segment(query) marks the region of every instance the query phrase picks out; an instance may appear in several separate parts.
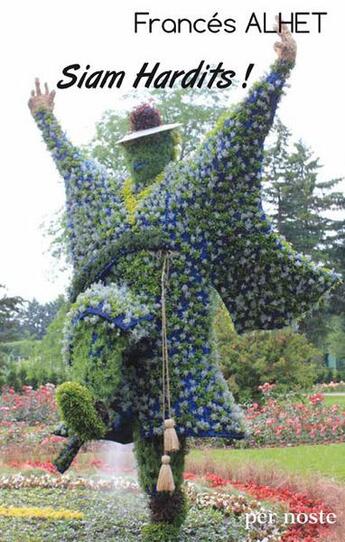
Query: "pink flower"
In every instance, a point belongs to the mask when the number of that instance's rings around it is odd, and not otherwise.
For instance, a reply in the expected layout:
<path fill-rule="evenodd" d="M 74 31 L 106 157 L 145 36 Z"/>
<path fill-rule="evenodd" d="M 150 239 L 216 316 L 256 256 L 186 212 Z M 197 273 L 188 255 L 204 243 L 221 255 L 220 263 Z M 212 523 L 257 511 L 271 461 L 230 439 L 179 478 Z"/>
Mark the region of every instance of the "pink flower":
<path fill-rule="evenodd" d="M 275 384 L 271 384 L 267 382 L 262 385 L 258 386 L 258 388 L 263 394 L 267 394 L 271 392 L 276 386 Z"/>
<path fill-rule="evenodd" d="M 309 400 L 312 405 L 316 405 L 322 403 L 324 399 L 324 395 L 321 393 L 316 393 L 316 394 L 309 396 Z"/>

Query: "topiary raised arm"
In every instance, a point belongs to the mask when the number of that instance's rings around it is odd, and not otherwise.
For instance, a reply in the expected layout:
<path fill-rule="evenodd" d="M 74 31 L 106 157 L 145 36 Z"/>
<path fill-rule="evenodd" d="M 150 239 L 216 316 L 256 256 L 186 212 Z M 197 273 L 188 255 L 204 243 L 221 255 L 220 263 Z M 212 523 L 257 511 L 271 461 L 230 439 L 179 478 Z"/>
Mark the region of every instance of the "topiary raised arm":
<path fill-rule="evenodd" d="M 107 238 L 113 233 L 110 223 L 109 216 L 111 212 L 120 208 L 120 201 L 116 194 L 116 184 L 104 167 L 92 160 L 86 158 L 80 150 L 69 141 L 53 112 L 54 106 L 55 91 L 50 91 L 46 82 L 44 93 L 41 89 L 40 81 L 36 77 L 35 86 L 28 103 L 30 110 L 56 165 L 58 170 L 65 182 L 66 200 L 66 207 L 68 222 L 69 246 L 74 267 L 78 267 L 83 260 L 87 261 L 94 250 L 99 249 Z M 120 210 L 117 214 L 121 215 Z"/>

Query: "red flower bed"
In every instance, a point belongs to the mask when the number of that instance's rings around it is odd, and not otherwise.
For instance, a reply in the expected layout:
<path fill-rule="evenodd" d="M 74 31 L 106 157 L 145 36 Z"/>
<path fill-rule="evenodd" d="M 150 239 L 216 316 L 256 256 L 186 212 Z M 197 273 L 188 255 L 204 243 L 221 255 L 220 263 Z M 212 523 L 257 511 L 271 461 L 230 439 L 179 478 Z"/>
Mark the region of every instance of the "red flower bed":
<path fill-rule="evenodd" d="M 35 424 L 41 422 L 48 424 L 58 421 L 57 406 L 55 400 L 55 386 L 49 383 L 35 390 L 30 386 L 23 386 L 21 393 L 16 393 L 12 387 L 3 388 L 0 397 L 0 425 L 7 425 L 12 422 L 27 422 L 31 424 Z"/>
<path fill-rule="evenodd" d="M 209 485 L 214 488 L 230 485 L 241 491 L 249 494 L 257 499 L 262 500 L 285 503 L 288 507 L 288 512 L 296 517 L 299 514 L 305 514 L 310 517 L 311 513 L 319 519 L 316 522 L 296 523 L 289 525 L 287 532 L 283 535 L 282 542 L 312 542 L 322 540 L 329 532 L 330 524 L 322 524 L 320 514 L 324 517 L 333 511 L 321 500 L 313 500 L 307 494 L 294 492 L 288 488 L 277 488 L 259 485 L 253 482 L 247 483 L 236 482 L 229 479 L 224 479 L 218 475 L 213 473 L 207 473 L 205 477 Z M 185 473 L 184 477 L 188 480 L 196 479 L 197 475 L 190 473 Z"/>
<path fill-rule="evenodd" d="M 286 503 L 289 508 L 289 512 L 296 516 L 299 514 L 307 514 L 310 518 L 310 514 L 316 514 L 319 518 L 321 513 L 325 515 L 332 512 L 323 502 L 310 499 L 306 494 L 293 492 L 287 488 L 281 488 L 279 489 L 266 486 L 259 486 L 253 483 L 247 483 L 245 484 L 233 482 L 232 485 L 238 489 L 242 490 L 260 499 L 267 500 L 276 500 Z M 318 520 L 315 524 L 308 522 L 304 524 L 300 523 L 296 523 L 290 526 L 287 532 L 282 539 L 283 542 L 294 542 L 299 541 L 310 542 L 321 539 L 328 534 L 330 525 L 322 523 Z"/>
<path fill-rule="evenodd" d="M 278 396 L 274 398 L 274 384 L 265 384 L 259 387 L 263 394 L 264 399 L 262 404 L 254 403 L 248 407 L 245 413 L 252 437 L 246 444 L 251 447 L 264 446 L 278 446 L 304 444 L 314 444 L 343 442 L 345 438 L 345 408 L 337 405 L 330 406 L 324 405 L 324 396 L 320 393 L 316 393 L 308 397 L 297 400 L 293 395 L 283 398 Z"/>

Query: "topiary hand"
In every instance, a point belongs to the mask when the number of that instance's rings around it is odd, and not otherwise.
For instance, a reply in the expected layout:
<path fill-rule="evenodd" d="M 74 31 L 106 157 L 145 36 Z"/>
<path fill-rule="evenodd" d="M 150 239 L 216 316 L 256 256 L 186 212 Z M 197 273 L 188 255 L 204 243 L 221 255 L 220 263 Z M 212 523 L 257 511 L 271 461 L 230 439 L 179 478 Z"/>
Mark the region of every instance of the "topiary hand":
<path fill-rule="evenodd" d="M 35 78 L 35 90 L 32 90 L 30 100 L 29 98 L 28 105 L 30 110 L 33 115 L 39 110 L 53 111 L 54 107 L 55 90 L 49 91 L 47 83 L 44 84 L 45 90 L 44 94 L 41 91 L 39 78 Z"/>
<path fill-rule="evenodd" d="M 95 407 L 95 403 L 92 394 L 88 389 L 77 382 L 66 382 L 59 385 L 56 391 L 56 400 L 62 415 L 63 420 L 73 435 L 77 435 L 82 442 L 95 439 L 101 439 L 106 432 L 106 428 Z"/>
<path fill-rule="evenodd" d="M 279 28 L 279 23 L 275 25 L 275 29 L 280 37 L 281 41 L 277 41 L 274 45 L 274 48 L 280 60 L 291 62 L 295 62 L 297 50 L 297 45 L 288 28 L 285 24 L 280 25 L 280 31 Z M 276 17 L 277 22 L 280 20 Z"/>

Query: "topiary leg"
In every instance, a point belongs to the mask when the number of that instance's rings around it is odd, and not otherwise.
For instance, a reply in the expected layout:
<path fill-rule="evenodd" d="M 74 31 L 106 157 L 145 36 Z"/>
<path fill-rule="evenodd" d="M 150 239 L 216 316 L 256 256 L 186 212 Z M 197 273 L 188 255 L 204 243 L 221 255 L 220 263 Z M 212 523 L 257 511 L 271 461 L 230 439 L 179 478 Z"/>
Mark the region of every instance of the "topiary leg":
<path fill-rule="evenodd" d="M 187 512 L 186 499 L 182 487 L 185 456 L 187 452 L 186 447 L 186 440 L 180 437 L 180 441 L 181 447 L 179 451 L 171 454 L 171 465 L 176 489 L 173 493 L 163 492 L 158 493 L 156 490 L 156 485 L 160 468 L 163 449 L 162 437 L 154 437 L 151 439 L 142 439 L 137 429 L 134 434 L 134 439 L 135 445 L 134 449 L 138 466 L 139 476 L 139 481 L 142 488 L 149 496 L 149 505 L 152 524 L 144 528 L 144 539 L 153 542 L 156 540 L 173 540 L 177 537 L 180 527 L 184 521 Z M 162 537 L 165 532 L 166 538 Z"/>

